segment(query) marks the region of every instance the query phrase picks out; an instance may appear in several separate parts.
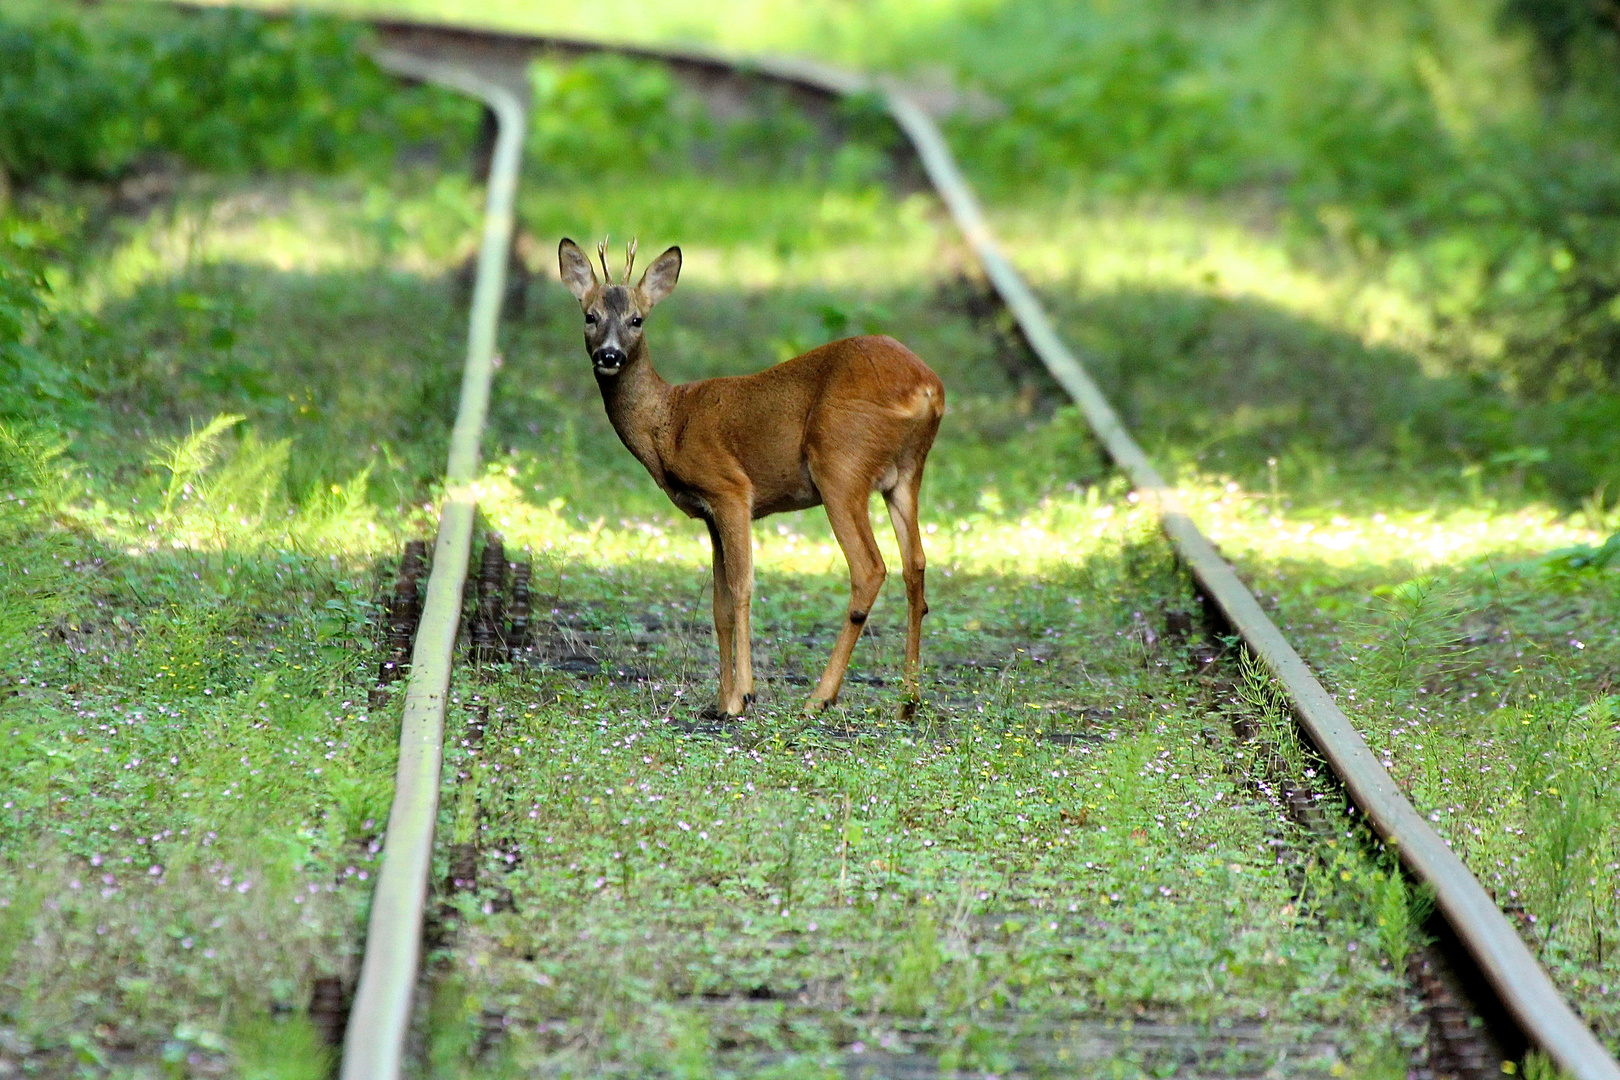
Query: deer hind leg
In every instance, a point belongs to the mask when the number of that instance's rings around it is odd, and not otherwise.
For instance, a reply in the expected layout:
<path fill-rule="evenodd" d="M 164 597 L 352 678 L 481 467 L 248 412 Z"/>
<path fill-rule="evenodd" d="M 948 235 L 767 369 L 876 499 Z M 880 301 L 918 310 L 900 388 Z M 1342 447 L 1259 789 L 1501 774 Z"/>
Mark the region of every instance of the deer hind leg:
<path fill-rule="evenodd" d="M 731 699 L 735 680 L 734 644 L 735 628 L 735 608 L 726 573 L 725 545 L 717 526 L 711 521 L 707 523 L 711 541 L 713 573 L 713 614 L 717 650 L 719 661 L 719 692 L 718 703 L 721 711 L 725 712 L 725 703 Z"/>
<path fill-rule="evenodd" d="M 918 524 L 919 492 L 921 481 L 921 469 L 902 475 L 896 485 L 884 493 L 891 521 L 897 536 L 907 597 L 908 613 L 904 676 L 905 700 L 901 712 L 909 717 L 920 697 L 920 644 L 922 620 L 928 610 L 925 594 L 925 558 Z"/>
<path fill-rule="evenodd" d="M 721 652 L 721 684 L 720 710 L 723 715 L 740 716 L 753 697 L 754 683 L 751 660 L 752 535 L 750 505 L 746 499 L 740 505 L 717 508 L 710 535 L 719 539 L 717 549 L 724 554 L 716 566 L 716 586 L 715 595 L 717 635 L 723 635 L 718 642 Z M 726 613 L 722 615 L 722 590 L 728 603 Z"/>
<path fill-rule="evenodd" d="M 871 528 L 868 509 L 870 487 L 864 484 L 833 493 L 823 483 L 822 490 L 829 520 L 848 564 L 851 578 L 851 597 L 845 623 L 834 646 L 829 662 L 806 707 L 806 712 L 817 711 L 836 701 L 854 648 L 886 576 L 886 570 Z"/>

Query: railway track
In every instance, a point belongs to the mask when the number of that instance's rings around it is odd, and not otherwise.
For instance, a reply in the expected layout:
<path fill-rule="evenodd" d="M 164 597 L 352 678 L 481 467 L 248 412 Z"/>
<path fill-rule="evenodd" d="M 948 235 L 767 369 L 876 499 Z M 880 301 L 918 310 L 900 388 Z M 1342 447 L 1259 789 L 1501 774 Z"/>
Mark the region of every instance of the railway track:
<path fill-rule="evenodd" d="M 1411 979 L 1428 1012 L 1436 1074 L 1483 1076 L 1507 1071 L 1525 1047 L 1538 1048 L 1570 1076 L 1614 1079 L 1620 1069 L 1565 1002 L 1508 920 L 1373 758 L 1351 723 L 1196 525 L 1056 332 L 1037 299 L 998 248 L 981 210 L 933 122 L 898 88 L 804 62 L 736 61 L 713 55 L 379 21 L 379 60 L 403 76 L 442 82 L 482 98 L 499 118 L 485 231 L 474 293 L 468 361 L 447 474 L 448 489 L 410 670 L 395 797 L 342 1064 L 346 1080 L 397 1077 L 405 1066 L 429 889 L 451 671 L 473 538 L 473 478 L 489 386 L 494 329 L 507 259 L 523 117 L 523 67 L 534 55 L 615 50 L 670 64 L 701 84 L 765 79 L 818 103 L 850 93 L 879 95 L 1034 353 L 1077 404 L 1107 452 L 1158 520 L 1209 613 L 1205 633 L 1188 612 L 1168 612 L 1156 633 L 1235 688 L 1243 660 L 1218 648 L 1217 631 L 1231 631 L 1279 689 L 1305 738 L 1332 770 L 1331 786 L 1435 897 L 1441 947 L 1411 956 Z M 903 1008 L 876 1045 L 832 1025 L 819 1036 L 830 1046 L 847 1037 L 839 1059 L 849 1075 L 926 1076 L 965 1060 L 963 1040 L 981 1036 L 991 1048 L 974 1059 L 981 1068 L 1028 1075 L 1076 1070 L 1126 1055 L 1148 1072 L 1220 1066 L 1239 1075 L 1308 1074 L 1315 1065 L 1284 1066 L 1290 1050 L 1331 1044 L 1335 1033 L 1233 1025 L 1216 1035 L 1153 1021 L 1096 1023 L 1078 1017 L 1032 1024 L 1005 1010 L 964 1035 L 907 1024 Z M 848 1013 L 850 1004 L 818 999 L 824 985 L 814 975 L 796 980 L 688 982 L 694 1005 L 670 1031 L 676 1058 L 684 1029 L 719 1030 L 722 1057 L 739 1067 L 768 1068 L 774 1059 L 759 1024 L 786 1031 L 812 1014 Z M 478 836 L 484 800 L 512 802 L 520 793 L 493 781 L 482 763 L 533 741 L 502 724 L 522 697 L 508 688 L 462 704 L 455 760 L 463 774 L 453 814 L 461 836 Z M 1049 926 L 1040 956 L 1073 958 L 1087 927 L 1045 914 L 1061 892 L 1030 887 L 1010 911 L 947 916 L 960 947 L 990 953 L 1028 931 L 1032 911 Z M 1301 786 L 1288 769 L 1261 764 L 1247 778 L 1309 835 L 1335 829 L 1322 809 L 1334 792 Z M 498 608 L 506 573 L 504 551 L 486 558 L 475 646 L 485 660 L 501 648 Z M 674 953 L 742 964 L 795 951 L 780 927 L 759 948 L 732 952 L 670 936 L 660 944 Z M 478 895 L 480 844 L 461 838 L 443 893 Z M 931 738 L 957 754 L 975 738 L 960 722 L 944 721 L 937 729 L 886 734 L 911 749 Z M 1300 875 L 1320 854 L 1275 837 L 1277 865 Z M 486 1008 L 474 1059 L 494 1051 L 510 1017 Z M 1096 731 L 1045 728 L 1028 736 L 1048 748 L 1082 746 Z M 749 733 L 694 727 L 686 735 L 736 743 L 722 754 L 745 753 Z M 872 734 L 828 729 L 798 732 L 810 747 Z M 858 955 L 863 947 L 860 926 L 844 924 L 834 951 Z M 562 1046 L 579 1034 L 564 1023 L 549 1036 L 540 1024 L 540 1043 Z M 846 795 L 839 850 L 857 845 Z M 509 863 L 544 860 L 510 842 L 499 856 Z M 548 911 L 554 928 L 589 937 L 592 932 Z M 1288 757 L 1262 740 L 1253 748 L 1256 761 Z M 440 942 L 455 913 L 445 907 L 434 917 Z M 512 903 L 497 893 L 483 900 L 487 916 Z M 489 956 L 488 943 L 465 939 L 459 946 L 473 955 Z M 613 827 L 600 813 L 569 807 L 600 828 Z M 615 851 L 625 868 L 622 891 L 633 889 L 628 856 Z"/>

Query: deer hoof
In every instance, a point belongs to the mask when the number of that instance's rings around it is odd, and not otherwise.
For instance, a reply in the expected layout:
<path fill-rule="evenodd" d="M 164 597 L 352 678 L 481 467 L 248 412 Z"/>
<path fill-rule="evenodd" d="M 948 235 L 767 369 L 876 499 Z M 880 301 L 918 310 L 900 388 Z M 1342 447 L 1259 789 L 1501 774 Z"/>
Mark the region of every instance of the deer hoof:
<path fill-rule="evenodd" d="M 743 703 L 744 707 L 755 703 L 756 699 L 756 695 L 751 691 L 743 695 Z"/>

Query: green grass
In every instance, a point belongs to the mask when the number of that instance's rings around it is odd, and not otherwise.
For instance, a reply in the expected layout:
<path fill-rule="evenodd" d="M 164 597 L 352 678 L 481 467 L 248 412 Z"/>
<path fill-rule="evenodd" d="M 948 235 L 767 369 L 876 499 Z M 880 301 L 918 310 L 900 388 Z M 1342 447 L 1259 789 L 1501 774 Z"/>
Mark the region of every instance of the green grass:
<path fill-rule="evenodd" d="M 852 324 L 895 332 L 929 357 L 951 385 L 953 417 L 934 456 L 927 499 L 934 610 L 927 649 L 935 702 L 920 727 L 889 731 L 892 687 L 856 683 L 828 730 L 798 726 L 796 684 L 776 680 L 750 723 L 724 740 L 679 732 L 711 694 L 701 535 L 669 509 L 606 427 L 562 292 L 537 283 L 532 313 L 508 329 L 481 501 L 490 523 L 532 554 L 558 620 L 649 677 L 628 686 L 541 674 L 477 690 L 500 698 L 478 790 L 487 818 L 460 820 L 446 797 L 445 840 L 489 830 L 523 858 L 509 885 L 522 914 L 481 916 L 473 897 L 461 955 L 490 961 L 445 983 L 433 1027 L 448 1070 L 468 1065 L 461 1032 L 497 1002 L 513 1033 L 501 1053 L 562 1068 L 641 1068 L 672 1038 L 697 1070 L 818 1061 L 898 1025 L 932 1053 L 966 1067 L 1063 1051 L 1051 1027 L 1120 1014 L 1203 1026 L 1260 1019 L 1283 1026 L 1248 1053 L 1267 1060 L 1324 1023 L 1334 1032 L 1311 1051 L 1323 1069 L 1405 1015 L 1366 901 L 1312 868 L 1334 852 L 1286 821 L 1226 760 L 1236 752 L 1230 719 L 1178 649 L 1160 644 L 1159 608 L 1193 605 L 1150 527 L 1101 469 L 1071 414 L 1025 416 L 988 340 L 939 288 L 949 238 L 879 191 L 774 190 L 778 216 L 745 217 L 767 194 L 740 187 L 718 243 L 688 242 L 692 272 L 653 326 L 654 353 L 672 378 L 756 367 Z M 386 188 L 337 183 L 241 184 L 185 196 L 170 213 L 110 234 L 62 296 L 94 310 L 126 365 L 106 403 L 128 426 L 90 431 L 75 454 L 37 467 L 59 489 L 14 522 L 13 581 L 53 567 L 17 615 L 7 765 L 10 942 L 4 1020 L 42 1063 L 89 1045 L 109 1061 L 154 1062 L 189 1038 L 204 1053 L 262 1058 L 271 1006 L 303 1007 L 314 976 L 350 970 L 389 768 L 392 719 L 361 708 L 374 655 L 360 626 L 378 583 L 370 568 L 426 523 L 462 319 L 443 271 L 463 248 L 429 242 L 439 219 L 470 223 L 464 190 L 423 174 Z M 795 679 L 819 666 L 846 581 L 825 524 L 811 513 L 760 525 L 759 660 L 766 679 Z M 828 997 L 783 1029 L 771 1006 L 710 1009 L 702 996 L 823 986 Z M 892 603 L 876 612 L 856 673 L 893 681 L 898 639 Z M 851 223 L 798 249 L 777 241 L 831 204 Z M 353 239 L 376 220 L 422 222 L 386 251 Z M 555 186 L 528 194 L 532 226 L 570 198 Z M 631 802 L 595 791 L 648 784 L 631 826 Z M 587 929 L 622 944 L 576 952 Z M 1299 849 L 1299 866 L 1278 865 L 1276 839 Z M 1357 882 L 1380 872 L 1349 848 Z M 191 423 L 229 409 L 247 420 Z M 872 267 L 864 278 L 822 268 Z"/>
<path fill-rule="evenodd" d="M 713 687 L 707 636 L 666 628 L 702 619 L 701 550 L 686 537 L 591 536 L 555 553 L 557 622 L 588 641 L 607 669 L 643 673 L 618 685 L 551 677 L 462 684 L 492 706 L 491 735 L 458 769 L 474 779 L 477 833 L 484 841 L 483 891 L 464 897 L 454 992 L 506 1018 L 511 1066 L 579 1075 L 654 1069 L 672 1042 L 701 1037 L 707 1069 L 750 1075 L 768 1063 L 827 1068 L 857 1045 L 908 1048 L 965 1069 L 1058 1068 L 1064 1054 L 1097 1055 L 1127 1070 L 1165 1068 L 1164 1052 L 1133 1060 L 1125 1042 L 1090 1043 L 1085 1022 L 1130 1016 L 1143 1025 L 1186 1023 L 1207 1049 L 1229 1025 L 1264 1021 L 1272 1033 L 1244 1064 L 1262 1066 L 1327 1026 L 1311 1069 L 1381 1044 L 1356 1031 L 1404 1031 L 1402 996 L 1375 925 L 1372 891 L 1380 879 L 1335 811 L 1326 842 L 1284 819 L 1254 784 L 1272 785 L 1261 750 L 1233 735 L 1238 715 L 1195 677 L 1193 659 L 1160 638 L 1158 608 L 1193 604 L 1146 523 L 1117 499 L 1003 519 L 936 512 L 929 701 L 918 724 L 892 727 L 901 629 L 892 603 L 877 610 L 856 674 L 882 676 L 885 685 L 855 684 L 825 723 L 806 726 L 796 715 L 803 684 L 824 659 L 839 582 L 797 567 L 834 561 L 812 536 L 767 530 L 757 603 L 763 700 L 746 722 L 711 732 L 697 718 Z M 552 538 L 544 517 L 494 510 L 509 543 Z M 494 913 L 500 890 L 510 891 L 516 911 Z M 452 1073 L 492 1066 L 463 1054 Z"/>
<path fill-rule="evenodd" d="M 616 131 L 632 106 L 687 119 L 664 143 L 621 139 L 591 158 L 560 124 L 537 132 L 521 198 L 532 283 L 527 314 L 506 327 L 480 497 L 487 523 L 535 560 L 547 640 L 636 675 L 582 680 L 546 669 L 457 682 L 458 708 L 481 695 L 495 720 L 480 754 L 452 749 L 440 839 L 482 841 L 481 891 L 460 895 L 456 952 L 441 959 L 422 1018 L 432 1072 L 822 1075 L 854 1054 L 917 1050 L 963 1071 L 1069 1067 L 1088 1052 L 1124 1076 L 1173 1066 L 1152 1032 L 1228 1033 L 1227 1072 L 1305 1053 L 1314 1069 L 1397 1074 L 1419 1032 L 1397 973 L 1423 909 L 1331 804 L 1315 832 L 1283 815 L 1281 784 L 1314 779 L 1269 691 L 1216 643 L 1177 640 L 1195 598 L 1069 408 L 1048 415 L 997 368 L 998 341 L 962 309 L 962 247 L 928 197 L 891 195 L 871 140 L 829 149 L 772 107 L 729 128 L 644 67 L 608 64 L 544 74 L 552 114 Z M 465 313 L 447 273 L 473 249 L 478 191 L 419 151 L 398 173 L 243 179 L 187 174 L 150 215 L 105 216 L 106 189 L 47 185 L 20 191 L 13 214 L 54 244 L 49 311 L 96 396 L 66 435 L 6 428 L 0 640 L 3 667 L 0 842 L 0 1030 L 37 1069 L 155 1074 L 184 1060 L 254 1075 L 314 1075 L 325 1059 L 300 1016 L 315 976 L 351 973 L 393 753 L 395 713 L 361 708 L 377 658 L 365 620 L 400 541 L 428 530 L 458 373 Z M 1561 985 L 1608 1040 L 1620 1039 L 1614 949 L 1615 572 L 1559 570 L 1542 556 L 1616 531 L 1612 496 L 1572 499 L 1607 464 L 1599 448 L 1560 481 L 1553 466 L 1581 450 L 1580 425 L 1470 384 L 1455 364 L 1456 325 L 1432 283 L 1337 236 L 1294 230 L 1287 202 L 1252 192 L 1156 193 L 1098 181 L 1095 190 L 1002 192 L 995 224 L 1133 425 L 1423 809 L 1524 925 Z M 714 693 L 702 531 L 677 516 L 607 427 L 580 344 L 577 309 L 549 280 L 556 237 L 607 234 L 686 250 L 683 284 L 648 327 L 657 364 L 672 379 L 752 370 L 844 332 L 881 329 L 907 341 L 944 376 L 951 404 L 923 494 L 933 607 L 923 653 L 930 702 L 915 725 L 892 726 L 900 626 L 893 582 L 854 661 L 855 683 L 826 725 L 799 722 L 800 680 L 820 670 L 848 582 L 819 511 L 760 523 L 756 653 L 766 695 L 746 723 L 714 732 L 697 715 Z M 777 42 L 739 23 L 737 44 Z"/>

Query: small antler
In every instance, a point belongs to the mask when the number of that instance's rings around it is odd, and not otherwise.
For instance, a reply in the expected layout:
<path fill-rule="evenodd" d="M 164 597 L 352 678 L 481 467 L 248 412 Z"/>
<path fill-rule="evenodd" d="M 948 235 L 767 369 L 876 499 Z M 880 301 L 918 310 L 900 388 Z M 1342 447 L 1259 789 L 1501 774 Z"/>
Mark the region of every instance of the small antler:
<path fill-rule="evenodd" d="M 627 247 L 627 259 L 624 273 L 623 284 L 628 285 L 631 279 L 636 254 L 637 250 L 638 238 L 633 237 Z"/>
<path fill-rule="evenodd" d="M 611 275 L 606 260 L 606 254 L 609 238 L 605 236 L 603 240 L 599 242 L 598 247 L 599 260 L 602 266 L 604 284 L 611 283 Z"/>

